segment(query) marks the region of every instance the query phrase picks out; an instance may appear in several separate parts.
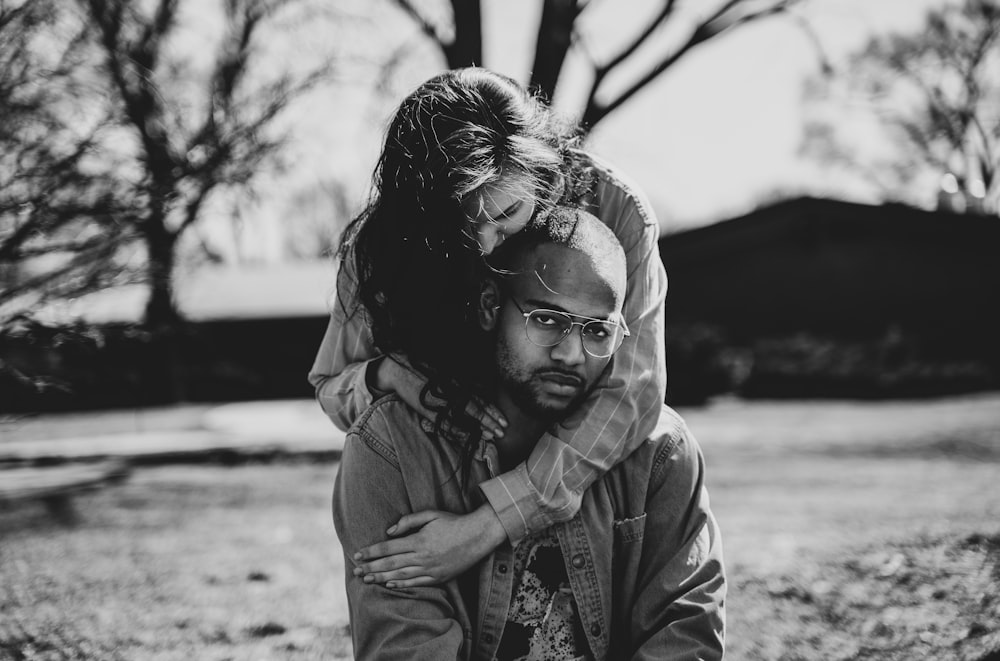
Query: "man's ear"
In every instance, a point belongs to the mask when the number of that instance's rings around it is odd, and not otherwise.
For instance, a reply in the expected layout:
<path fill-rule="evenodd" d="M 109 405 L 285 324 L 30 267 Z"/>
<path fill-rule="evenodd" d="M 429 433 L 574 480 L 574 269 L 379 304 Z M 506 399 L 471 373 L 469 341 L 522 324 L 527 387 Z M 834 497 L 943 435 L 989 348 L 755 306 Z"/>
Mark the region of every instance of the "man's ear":
<path fill-rule="evenodd" d="M 488 331 L 492 330 L 496 327 L 500 305 L 500 294 L 497 282 L 491 278 L 485 278 L 482 284 L 479 299 L 478 317 L 481 328 Z"/>

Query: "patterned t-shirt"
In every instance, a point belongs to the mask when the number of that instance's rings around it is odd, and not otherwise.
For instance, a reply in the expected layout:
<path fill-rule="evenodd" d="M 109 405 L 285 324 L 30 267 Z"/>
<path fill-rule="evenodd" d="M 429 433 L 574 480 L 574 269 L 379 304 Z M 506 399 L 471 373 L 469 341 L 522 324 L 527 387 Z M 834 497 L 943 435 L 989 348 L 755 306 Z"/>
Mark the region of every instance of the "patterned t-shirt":
<path fill-rule="evenodd" d="M 550 529 L 524 539 L 515 549 L 513 562 L 514 584 L 510 608 L 496 657 L 497 661 L 547 661 L 551 660 L 584 661 L 590 658 L 587 653 L 588 647 L 557 537 Z"/>

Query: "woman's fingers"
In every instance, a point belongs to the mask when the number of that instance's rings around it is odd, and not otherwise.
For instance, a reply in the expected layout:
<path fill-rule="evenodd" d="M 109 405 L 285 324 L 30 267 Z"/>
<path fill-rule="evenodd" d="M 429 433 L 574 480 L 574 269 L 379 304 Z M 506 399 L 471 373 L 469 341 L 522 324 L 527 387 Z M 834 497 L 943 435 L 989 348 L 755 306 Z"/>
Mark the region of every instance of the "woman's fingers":
<path fill-rule="evenodd" d="M 387 534 L 394 535 L 394 538 L 365 547 L 354 554 L 354 560 L 360 563 L 354 570 L 355 575 L 367 574 L 390 571 L 409 566 L 417 566 L 418 553 L 422 548 L 421 539 L 413 534 L 428 523 L 440 517 L 442 513 L 435 510 L 424 510 L 419 512 L 405 515 L 394 525 L 387 530 Z"/>
<path fill-rule="evenodd" d="M 362 563 L 356 566 L 353 570 L 353 574 L 357 576 L 394 571 L 409 567 L 415 567 L 419 566 L 414 554 L 405 554 L 395 555 Z"/>
<path fill-rule="evenodd" d="M 492 404 L 483 404 L 486 415 L 497 425 L 502 435 L 503 430 L 507 427 L 508 423 L 506 418 L 498 407 Z"/>
<path fill-rule="evenodd" d="M 396 589 L 425 586 L 436 584 L 436 580 L 429 576 L 419 576 L 414 578 L 402 580 L 391 580 L 386 583 L 386 587 Z"/>
<path fill-rule="evenodd" d="M 426 510 L 419 512 L 405 515 L 394 525 L 387 530 L 387 534 L 398 537 L 414 531 L 422 527 L 431 521 L 439 517 L 440 513 L 434 510 Z"/>
<path fill-rule="evenodd" d="M 383 541 L 362 549 L 355 553 L 353 557 L 354 561 L 369 561 L 414 551 L 412 542 L 406 537 Z"/>
<path fill-rule="evenodd" d="M 495 405 L 474 399 L 467 405 L 466 413 L 480 422 L 488 439 L 499 438 L 504 435 L 504 429 L 507 425 L 507 420 Z"/>
<path fill-rule="evenodd" d="M 429 573 L 428 568 L 421 565 L 414 554 L 405 554 L 382 559 L 360 565 L 353 570 L 354 576 L 362 577 L 363 582 L 370 584 L 385 584 L 389 587 L 412 587 L 435 584 L 435 580 Z"/>
<path fill-rule="evenodd" d="M 417 567 L 408 567 L 386 572 L 377 572 L 364 575 L 363 582 L 371 584 L 386 584 L 390 582 L 396 583 L 400 581 L 406 581 L 415 579 L 419 577 L 428 581 L 432 581 L 431 577 L 425 575 L 425 571 L 421 568 Z"/>

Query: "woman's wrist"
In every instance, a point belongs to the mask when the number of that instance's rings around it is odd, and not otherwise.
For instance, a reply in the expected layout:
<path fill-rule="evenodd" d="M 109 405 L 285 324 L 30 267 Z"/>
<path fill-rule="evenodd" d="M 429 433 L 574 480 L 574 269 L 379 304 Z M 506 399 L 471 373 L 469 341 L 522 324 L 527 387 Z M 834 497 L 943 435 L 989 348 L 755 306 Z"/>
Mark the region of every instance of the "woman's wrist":
<path fill-rule="evenodd" d="M 387 370 L 391 369 L 390 365 L 393 361 L 387 360 L 384 355 L 370 361 L 367 366 L 365 380 L 369 391 L 375 399 L 387 394 L 392 391 L 391 382 Z"/>

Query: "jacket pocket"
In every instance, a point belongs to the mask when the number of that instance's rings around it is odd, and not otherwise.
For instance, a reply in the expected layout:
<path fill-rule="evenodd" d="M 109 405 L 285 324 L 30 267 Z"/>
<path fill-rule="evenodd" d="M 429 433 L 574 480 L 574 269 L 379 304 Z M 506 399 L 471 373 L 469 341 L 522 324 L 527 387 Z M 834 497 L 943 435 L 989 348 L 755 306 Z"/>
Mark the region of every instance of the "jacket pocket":
<path fill-rule="evenodd" d="M 616 549 L 621 545 L 636 542 L 641 542 L 643 538 L 646 518 L 646 514 L 644 513 L 639 516 L 625 519 L 617 520 L 613 522 L 614 537 Z"/>
<path fill-rule="evenodd" d="M 613 612 L 624 613 L 631 612 L 637 592 L 637 581 L 642 553 L 646 519 L 646 513 L 637 516 L 613 521 L 613 539 L 611 588 Z M 611 618 L 614 619 L 611 638 L 611 649 L 630 649 L 632 638 L 628 618 Z"/>

